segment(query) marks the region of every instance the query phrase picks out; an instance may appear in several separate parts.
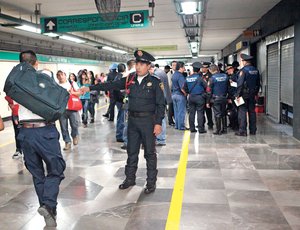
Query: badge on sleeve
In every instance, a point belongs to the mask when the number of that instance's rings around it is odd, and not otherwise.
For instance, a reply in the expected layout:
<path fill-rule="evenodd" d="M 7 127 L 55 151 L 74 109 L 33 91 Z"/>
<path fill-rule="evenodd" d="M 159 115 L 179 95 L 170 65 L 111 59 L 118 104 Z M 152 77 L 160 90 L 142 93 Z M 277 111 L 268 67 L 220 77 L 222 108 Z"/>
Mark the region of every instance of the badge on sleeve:
<path fill-rule="evenodd" d="M 152 86 L 152 82 L 148 82 L 147 85 L 147 87 L 151 87 Z"/>
<path fill-rule="evenodd" d="M 159 84 L 159 85 L 162 91 L 164 91 L 164 86 L 162 82 L 160 83 Z"/>

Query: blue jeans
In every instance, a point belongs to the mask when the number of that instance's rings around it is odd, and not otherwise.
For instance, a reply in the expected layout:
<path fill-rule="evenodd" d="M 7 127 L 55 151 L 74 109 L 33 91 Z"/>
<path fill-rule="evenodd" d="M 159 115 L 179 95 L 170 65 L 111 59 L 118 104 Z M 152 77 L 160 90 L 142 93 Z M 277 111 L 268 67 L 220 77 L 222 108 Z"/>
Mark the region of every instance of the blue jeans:
<path fill-rule="evenodd" d="M 88 117 L 88 113 L 89 99 L 81 99 L 83 109 L 82 107 L 82 123 L 86 125 L 87 123 Z"/>
<path fill-rule="evenodd" d="M 61 153 L 61 149 L 59 141 L 59 134 L 54 124 L 43 127 L 39 128 L 21 128 L 19 133 L 18 138 L 21 142 L 21 146 L 23 151 L 25 162 L 26 167 L 33 177 L 33 181 L 35 189 L 40 205 L 46 205 L 52 208 L 56 208 L 57 204 L 57 198 L 59 191 L 59 186 L 64 177 L 63 173 L 65 169 L 66 165 Z M 43 162 L 46 164 L 46 168 L 44 168 Z"/>
<path fill-rule="evenodd" d="M 156 138 L 156 143 L 159 144 L 166 144 L 166 119 L 165 117 L 162 121 L 162 131 Z"/>
<path fill-rule="evenodd" d="M 68 125 L 68 121 L 70 122 L 71 130 L 71 134 L 72 138 L 73 138 L 79 135 L 78 129 L 79 125 L 79 115 L 78 111 L 76 111 L 66 110 L 59 120 L 61 129 L 61 131 L 64 142 L 71 142 L 71 139 L 69 134 Z"/>
<path fill-rule="evenodd" d="M 124 123 L 125 118 L 124 113 L 124 109 L 122 108 L 123 104 L 124 103 L 119 102 L 116 102 L 116 104 L 118 111 L 117 119 L 116 130 L 116 139 L 119 140 L 123 140 Z"/>
<path fill-rule="evenodd" d="M 174 94 L 173 93 L 172 97 L 174 109 L 175 123 L 175 129 L 184 130 L 185 130 L 185 123 L 186 105 L 186 97 L 182 95 Z"/>

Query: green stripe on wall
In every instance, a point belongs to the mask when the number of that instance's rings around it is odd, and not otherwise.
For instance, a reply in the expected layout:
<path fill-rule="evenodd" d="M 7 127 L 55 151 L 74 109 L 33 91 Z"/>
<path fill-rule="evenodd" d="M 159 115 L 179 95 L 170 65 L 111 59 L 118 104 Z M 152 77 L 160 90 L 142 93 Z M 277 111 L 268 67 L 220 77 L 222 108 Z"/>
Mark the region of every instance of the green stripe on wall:
<path fill-rule="evenodd" d="M 100 65 L 101 63 L 105 63 L 102 61 L 92 60 L 76 58 L 64 57 L 55 56 L 45 55 L 39 55 L 38 53 L 37 57 L 40 62 L 56 63 L 61 64 L 65 63 L 66 64 L 72 64 L 91 65 Z M 13 61 L 19 61 L 19 52 L 0 51 L 0 60 Z"/>

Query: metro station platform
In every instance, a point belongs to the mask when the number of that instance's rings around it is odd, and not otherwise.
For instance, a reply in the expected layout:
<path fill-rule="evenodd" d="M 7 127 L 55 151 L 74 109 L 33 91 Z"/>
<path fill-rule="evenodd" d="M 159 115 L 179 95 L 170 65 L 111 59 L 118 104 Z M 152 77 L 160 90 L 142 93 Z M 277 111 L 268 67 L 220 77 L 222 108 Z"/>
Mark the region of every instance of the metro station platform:
<path fill-rule="evenodd" d="M 80 144 L 69 151 L 62 151 L 67 165 L 58 200 L 58 229 L 91 230 L 161 230 L 165 229 L 200 230 L 230 230 L 234 229 L 277 230 L 300 229 L 300 142 L 291 137 L 291 128 L 273 123 L 263 115 L 258 116 L 258 132 L 256 136 L 238 137 L 230 129 L 228 135 L 214 136 L 210 130 L 207 134 L 197 134 L 175 130 L 169 126 L 167 130 L 167 146 L 157 147 L 158 157 L 158 178 L 156 191 L 148 196 L 143 193 L 146 175 L 146 167 L 142 149 L 137 176 L 137 185 L 126 190 L 119 190 L 118 185 L 124 180 L 124 168 L 126 161 L 126 152 L 120 148 L 121 144 L 115 141 L 115 124 L 101 117 L 107 107 L 102 104 L 97 111 L 97 118 L 95 124 L 89 124 L 87 128 L 80 128 Z M 0 133 L 0 230 L 21 230 L 44 229 L 44 218 L 37 213 L 39 204 L 34 190 L 31 176 L 20 159 L 16 160 L 11 158 L 14 150 L 13 128 L 6 122 L 6 129 Z M 181 147 L 186 144 L 188 152 Z M 179 186 L 184 183 L 184 190 Z M 180 191 L 183 195 L 181 201 Z"/>

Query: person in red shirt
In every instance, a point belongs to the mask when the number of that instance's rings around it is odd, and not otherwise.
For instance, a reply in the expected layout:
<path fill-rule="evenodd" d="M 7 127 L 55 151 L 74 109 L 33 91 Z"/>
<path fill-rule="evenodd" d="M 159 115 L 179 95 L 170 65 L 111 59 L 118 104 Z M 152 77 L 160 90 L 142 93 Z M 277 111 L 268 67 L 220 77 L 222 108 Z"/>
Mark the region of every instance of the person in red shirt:
<path fill-rule="evenodd" d="M 19 133 L 19 118 L 18 116 L 19 104 L 18 104 L 12 100 L 13 99 L 8 96 L 5 96 L 6 101 L 7 99 L 8 105 L 12 111 L 12 115 L 11 119 L 13 124 L 15 135 L 16 151 L 13 155 L 12 157 L 13 159 L 17 159 L 23 156 L 23 154 L 21 148 L 20 142 L 17 138 L 17 137 Z"/>

